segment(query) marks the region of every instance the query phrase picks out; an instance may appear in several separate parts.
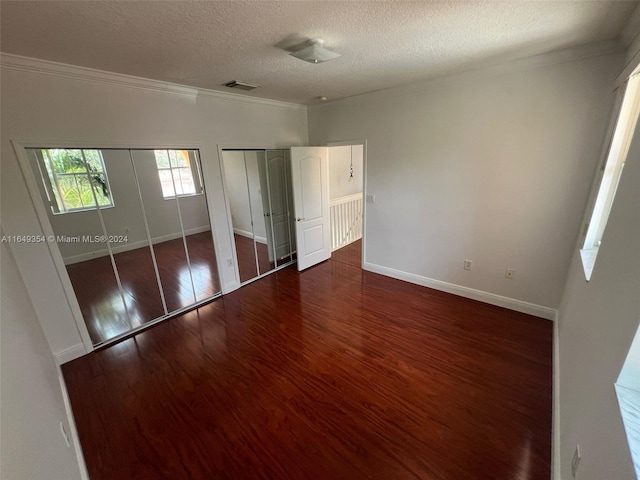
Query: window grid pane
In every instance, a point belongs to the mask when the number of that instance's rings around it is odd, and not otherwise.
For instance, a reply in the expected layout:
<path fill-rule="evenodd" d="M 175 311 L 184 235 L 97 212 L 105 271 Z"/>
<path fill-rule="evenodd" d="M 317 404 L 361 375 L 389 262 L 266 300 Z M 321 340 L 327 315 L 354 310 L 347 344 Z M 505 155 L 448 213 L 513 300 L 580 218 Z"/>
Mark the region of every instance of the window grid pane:
<path fill-rule="evenodd" d="M 173 198 L 177 196 L 188 196 L 197 194 L 196 183 L 190 159 L 190 150 L 154 150 L 156 165 L 163 194 L 164 199 Z"/>
<path fill-rule="evenodd" d="M 91 210 L 96 208 L 96 197 L 100 206 L 113 206 L 105 167 L 100 150 L 60 149 L 45 149 L 41 152 L 57 205 L 57 210 L 53 213 L 65 213 L 73 211 Z"/>

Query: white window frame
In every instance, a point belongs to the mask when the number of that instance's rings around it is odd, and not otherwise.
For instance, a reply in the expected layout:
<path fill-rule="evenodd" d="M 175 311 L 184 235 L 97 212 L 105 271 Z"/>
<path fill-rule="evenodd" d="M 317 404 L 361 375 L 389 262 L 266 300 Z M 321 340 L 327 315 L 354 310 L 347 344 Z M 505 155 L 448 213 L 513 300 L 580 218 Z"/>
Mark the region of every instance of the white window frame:
<path fill-rule="evenodd" d="M 158 178 L 161 187 L 163 199 L 168 200 L 179 198 L 203 195 L 204 191 L 203 183 L 199 163 L 199 151 L 192 149 L 154 149 L 154 156 L 156 159 L 156 166 L 158 173 Z M 171 166 L 170 157 L 170 152 L 181 151 L 188 151 L 189 161 L 189 168 L 190 168 L 195 191 L 194 193 L 187 193 L 177 194 L 176 187 L 177 181 L 175 171 L 186 167 L 177 167 Z M 165 195 L 161 179 L 159 172 L 168 170 L 170 172 L 173 184 L 174 195 Z M 156 151 L 162 151 L 167 152 L 167 157 L 169 161 L 169 167 L 161 167 L 157 165 Z"/>
<path fill-rule="evenodd" d="M 640 74 L 636 71 L 629 78 L 625 84 L 621 85 L 617 96 L 613 123 L 609 130 L 607 147 L 604 153 L 604 159 L 598 173 L 597 180 L 598 191 L 592 202 L 592 207 L 583 233 L 584 237 L 580 251 L 586 280 L 590 280 L 618 187 L 640 112 Z"/>
<path fill-rule="evenodd" d="M 43 147 L 35 150 L 40 175 L 51 210 L 54 215 L 62 215 L 95 210 L 115 207 L 115 203 L 112 192 L 104 159 L 100 149 L 68 148 Z M 88 179 L 90 185 L 92 185 L 91 174 L 87 166 L 85 150 L 94 150 L 98 152 L 99 159 L 102 171 L 97 173 L 104 175 L 106 186 L 109 193 L 109 203 L 101 205 L 98 204 L 95 192 L 93 192 L 94 204 L 75 208 L 67 208 L 64 202 L 62 191 L 60 189 L 58 179 L 61 175 L 68 177 L 73 176 L 77 186 L 77 177 L 84 177 Z M 82 154 L 86 169 L 86 173 L 80 173 L 76 172 L 68 173 L 58 173 L 53 167 L 53 163 L 49 155 L 49 150 L 80 150 Z M 46 161 L 42 153 L 44 150 L 47 154 L 49 163 L 53 177 L 53 184 L 49 171 L 46 167 Z"/>

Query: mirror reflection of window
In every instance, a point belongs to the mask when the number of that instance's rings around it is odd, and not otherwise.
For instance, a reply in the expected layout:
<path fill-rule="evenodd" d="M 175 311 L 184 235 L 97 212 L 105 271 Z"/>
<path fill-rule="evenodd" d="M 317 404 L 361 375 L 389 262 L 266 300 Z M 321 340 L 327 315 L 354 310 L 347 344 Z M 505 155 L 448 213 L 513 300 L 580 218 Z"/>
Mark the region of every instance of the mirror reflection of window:
<path fill-rule="evenodd" d="M 99 150 L 91 149 L 41 149 L 37 154 L 40 175 L 46 192 L 48 202 L 54 214 L 95 209 L 97 203 L 103 207 L 114 206 L 103 157 Z"/>
<path fill-rule="evenodd" d="M 198 167 L 198 162 L 195 160 L 193 151 L 185 150 L 154 150 L 159 179 L 162 189 L 164 199 L 174 198 L 177 196 L 182 196 L 202 194 L 202 187 Z"/>

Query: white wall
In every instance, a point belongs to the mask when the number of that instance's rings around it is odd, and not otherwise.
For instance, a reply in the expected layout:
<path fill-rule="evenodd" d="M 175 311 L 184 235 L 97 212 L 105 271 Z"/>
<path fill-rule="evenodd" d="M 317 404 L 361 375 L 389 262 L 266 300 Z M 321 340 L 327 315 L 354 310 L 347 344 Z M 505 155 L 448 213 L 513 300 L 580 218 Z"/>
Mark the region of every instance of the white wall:
<path fill-rule="evenodd" d="M 72 435 L 68 424 L 59 379 L 59 372 L 40 326 L 31 302 L 7 244 L 2 244 L 0 255 L 1 298 L 0 309 L 0 361 L 1 369 L 0 422 L 3 426 L 0 430 L 0 469 L 3 480 L 41 480 L 60 479 L 71 480 L 81 478 L 79 465 L 74 449 L 67 446 L 61 434 L 59 422 L 63 422 L 66 431 Z"/>
<path fill-rule="evenodd" d="M 200 148 L 206 187 L 224 292 L 239 286 L 234 266 L 228 268 L 225 260 L 232 258 L 231 234 L 224 201 L 220 167 L 217 155 L 217 144 L 240 146 L 278 146 L 299 145 L 307 143 L 306 107 L 200 91 L 112 74 L 2 55 L 1 97 L 2 121 L 0 133 L 2 163 L 1 168 L 2 221 L 7 235 L 38 234 L 42 232 L 15 154 L 10 141 L 15 140 L 38 146 L 63 143 L 89 146 L 138 147 L 186 147 Z M 11 246 L 28 290 L 32 292 L 35 309 L 52 350 L 59 359 L 69 359 L 83 352 L 82 338 L 73 318 L 50 254 L 45 244 Z"/>
<path fill-rule="evenodd" d="M 264 221 L 262 199 L 260 187 L 257 159 L 257 151 L 224 151 L 223 156 L 226 185 L 234 229 L 237 233 L 247 236 L 256 236 L 256 240 L 266 244 L 266 229 Z M 252 226 L 252 212 L 255 219 Z M 245 164 L 245 154 L 247 163 Z"/>
<path fill-rule="evenodd" d="M 309 131 L 311 145 L 351 139 L 367 139 L 367 193 L 376 194 L 376 203 L 367 204 L 365 241 L 366 267 L 423 284 L 431 284 L 466 294 L 488 292 L 492 295 L 479 297 L 507 305 L 551 317 L 558 306 L 613 99 L 612 86 L 623 60 L 623 54 L 608 54 L 575 60 L 571 52 L 445 78 L 429 83 L 377 92 L 309 107 Z M 514 280 L 505 279 L 505 268 L 516 269 Z M 463 271 L 463 259 L 473 260 L 472 271 Z"/>
<path fill-rule="evenodd" d="M 347 146 L 333 146 L 329 148 L 329 167 L 330 189 L 330 200 L 363 192 L 363 153 L 364 149 L 363 145 L 349 145 Z M 349 182 L 350 165 L 353 158 L 353 180 Z"/>
<path fill-rule="evenodd" d="M 233 226 L 234 228 L 244 232 L 252 232 L 251 224 L 250 205 L 247 186 L 247 177 L 243 151 L 225 151 L 222 155 L 224 166 L 224 170 L 226 190 L 226 194 L 229 202 Z"/>
<path fill-rule="evenodd" d="M 577 245 L 574 251 L 558 322 L 560 401 L 560 448 L 561 478 L 571 479 L 570 464 L 576 444 L 581 444 L 582 459 L 579 469 L 579 480 L 624 479 L 635 479 L 633 468 L 619 411 L 614 387 L 637 329 L 640 318 L 640 256 L 638 252 L 640 233 L 640 128 L 640 123 L 636 130 L 590 281 L 586 283 Z M 628 386 L 629 379 L 620 378 Z"/>

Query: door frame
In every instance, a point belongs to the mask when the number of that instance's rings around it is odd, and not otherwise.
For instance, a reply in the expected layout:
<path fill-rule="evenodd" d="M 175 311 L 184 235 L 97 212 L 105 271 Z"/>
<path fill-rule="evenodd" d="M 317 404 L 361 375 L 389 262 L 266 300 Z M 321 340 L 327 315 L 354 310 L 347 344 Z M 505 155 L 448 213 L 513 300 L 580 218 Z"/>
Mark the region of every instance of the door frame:
<path fill-rule="evenodd" d="M 367 205 L 366 196 L 368 183 L 367 166 L 367 139 L 352 140 L 338 141 L 327 142 L 324 146 L 331 147 L 340 146 L 363 145 L 363 163 L 362 167 L 363 183 L 363 198 L 362 205 L 363 203 L 362 220 L 363 224 L 362 229 L 362 245 L 361 268 L 364 268 L 366 256 L 366 243 L 365 239 L 367 230 Z M 329 162 L 331 161 L 329 157 Z"/>

